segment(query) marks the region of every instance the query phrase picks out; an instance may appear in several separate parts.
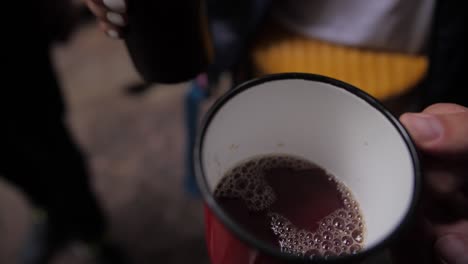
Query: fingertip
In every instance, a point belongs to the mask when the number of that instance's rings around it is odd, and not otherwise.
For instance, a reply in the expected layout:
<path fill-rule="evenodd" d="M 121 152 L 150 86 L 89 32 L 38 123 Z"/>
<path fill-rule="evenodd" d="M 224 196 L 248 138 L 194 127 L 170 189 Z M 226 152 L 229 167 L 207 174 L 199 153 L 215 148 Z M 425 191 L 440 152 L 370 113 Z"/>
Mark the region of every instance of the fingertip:
<path fill-rule="evenodd" d="M 418 113 L 406 113 L 401 116 L 400 120 L 409 132 L 411 136 L 417 145 L 423 149 L 427 149 L 434 145 L 442 136 L 444 132 L 444 128 L 439 119 L 435 116 L 426 114 Z"/>
<path fill-rule="evenodd" d="M 117 30 L 113 29 L 108 29 L 106 32 L 107 35 L 111 38 L 115 39 L 119 39 L 121 38 L 120 34 Z"/>
<path fill-rule="evenodd" d="M 86 3 L 90 11 L 98 18 L 102 20 L 103 19 L 105 19 L 107 10 L 102 6 L 91 0 L 87 0 Z"/>
<path fill-rule="evenodd" d="M 406 127 L 407 125 L 410 121 L 411 117 L 414 113 L 406 113 L 402 114 L 399 118 L 400 122 Z"/>
<path fill-rule="evenodd" d="M 102 0 L 103 4 L 109 9 L 116 12 L 122 13 L 126 12 L 127 6 L 125 0 Z"/>
<path fill-rule="evenodd" d="M 105 32 L 108 37 L 115 39 L 119 39 L 122 37 L 121 30 L 113 25 L 107 22 L 100 22 L 99 25 L 102 31 Z"/>
<path fill-rule="evenodd" d="M 123 15 L 115 12 L 109 11 L 108 13 L 107 11 L 106 17 L 107 21 L 111 23 L 116 26 L 125 26 L 126 24 L 126 20 Z"/>

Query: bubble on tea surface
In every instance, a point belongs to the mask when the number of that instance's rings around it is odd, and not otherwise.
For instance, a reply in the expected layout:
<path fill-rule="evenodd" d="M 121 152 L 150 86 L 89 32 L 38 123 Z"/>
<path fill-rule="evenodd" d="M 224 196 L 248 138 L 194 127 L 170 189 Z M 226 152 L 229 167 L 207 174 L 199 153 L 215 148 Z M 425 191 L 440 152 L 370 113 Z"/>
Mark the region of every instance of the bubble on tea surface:
<path fill-rule="evenodd" d="M 359 243 L 362 242 L 363 238 L 362 233 L 361 234 L 360 230 L 355 230 L 352 232 L 352 236 L 355 241 Z"/>
<path fill-rule="evenodd" d="M 235 185 L 237 190 L 244 190 L 248 183 L 249 182 L 245 179 L 240 179 L 236 181 Z"/>
<path fill-rule="evenodd" d="M 333 234 L 331 232 L 327 231 L 326 231 L 322 233 L 322 236 L 324 240 L 332 240 L 333 238 Z"/>
<path fill-rule="evenodd" d="M 321 235 L 317 234 L 313 236 L 313 239 L 315 243 L 320 243 L 323 239 Z"/>
<path fill-rule="evenodd" d="M 335 217 L 332 222 L 333 226 L 334 227 L 338 229 L 344 229 L 345 225 L 345 221 L 341 218 L 339 217 Z"/>
<path fill-rule="evenodd" d="M 324 241 L 323 243 L 322 241 L 322 249 L 325 250 L 329 250 L 333 248 L 333 244 L 332 243 L 328 241 Z"/>
<path fill-rule="evenodd" d="M 362 249 L 360 245 L 355 244 L 350 247 L 350 252 L 351 254 L 355 254 L 357 253 Z"/>
<path fill-rule="evenodd" d="M 355 229 L 355 225 L 352 223 L 346 225 L 346 230 L 350 232 L 354 230 Z"/>
<path fill-rule="evenodd" d="M 335 238 L 334 240 L 333 238 L 333 244 L 336 246 L 341 246 L 342 244 L 341 240 L 339 238 Z"/>
<path fill-rule="evenodd" d="M 346 218 L 347 214 L 347 212 L 345 210 L 339 209 L 337 213 L 339 217 L 344 218 Z"/>
<path fill-rule="evenodd" d="M 315 252 L 315 256 L 324 256 L 328 254 L 331 256 L 337 256 L 343 254 L 355 254 L 362 249 L 363 236 L 352 235 L 353 231 L 358 230 L 359 234 L 364 234 L 363 225 L 359 226 L 354 222 L 362 223 L 359 210 L 358 205 L 355 201 L 353 196 L 347 188 L 337 180 L 335 180 L 338 189 L 341 195 L 341 199 L 344 207 L 337 210 L 322 219 L 318 224 L 318 229 L 314 232 L 298 229 L 287 219 L 278 214 L 276 216 L 277 219 L 281 219 L 281 223 L 288 227 L 280 234 L 289 238 L 281 244 L 283 249 L 289 249 L 289 253 L 295 254 L 299 256 L 303 255 L 307 256 L 311 252 Z M 300 247 L 293 241 L 297 240 Z"/>
<path fill-rule="evenodd" d="M 321 255 L 321 251 L 317 249 L 311 249 L 305 252 L 307 253 L 304 254 L 307 258 L 312 259 L 313 259 Z"/>
<path fill-rule="evenodd" d="M 336 253 L 329 250 L 327 252 L 326 250 L 323 254 L 323 257 L 326 259 L 330 257 L 338 255 Z"/>
<path fill-rule="evenodd" d="M 244 163 L 227 172 L 225 176 L 225 180 L 221 180 L 214 193 L 216 197 L 238 198 L 242 199 L 246 204 L 249 210 L 256 211 L 261 211 L 266 209 L 272 205 L 276 198 L 275 194 L 271 186 L 269 186 L 264 177 L 264 172 L 259 164 L 267 162 L 267 158 L 262 157 Z"/>
<path fill-rule="evenodd" d="M 339 256 L 342 251 L 343 250 L 339 247 L 335 247 L 333 250 L 333 252 L 335 256 Z"/>
<path fill-rule="evenodd" d="M 344 206 L 325 217 L 318 223 L 318 229 L 313 231 L 298 228 L 285 217 L 275 212 L 267 212 L 271 229 L 276 237 L 282 252 L 308 257 L 321 256 L 337 256 L 343 254 L 355 254 L 361 250 L 364 239 L 364 229 L 358 205 L 349 189 L 329 173 L 330 180 L 334 181 L 341 196 L 341 201 Z M 225 179 L 221 180 L 215 191 L 215 196 L 221 197 L 240 198 L 245 202 L 249 210 L 256 211 L 267 210 L 276 201 L 276 195 L 272 187 L 266 182 L 265 175 L 269 169 L 291 167 L 298 170 L 320 168 L 314 164 L 299 158 L 288 156 L 262 156 L 237 166 L 226 174 Z"/>
<path fill-rule="evenodd" d="M 299 256 L 303 255 L 307 256 L 307 252 L 313 249 L 313 252 L 320 252 L 315 256 L 325 256 L 326 252 L 333 253 L 329 256 L 337 256 L 341 254 L 356 254 L 362 249 L 363 237 L 363 228 L 353 224 L 360 212 L 352 209 L 339 209 L 324 218 L 318 223 L 318 229 L 314 232 L 298 229 L 286 218 L 278 214 L 274 214 L 276 220 L 281 219 L 275 223 L 277 227 L 279 223 L 286 227 L 281 235 L 290 238 L 279 244 L 285 249 L 289 249 L 289 253 Z M 300 247 L 293 241 L 298 240 Z M 351 193 L 348 199 L 353 199 Z M 352 231 L 358 231 L 353 234 Z M 353 202 L 348 200 L 350 204 Z M 348 213 L 353 212 L 353 214 Z"/>
<path fill-rule="evenodd" d="M 342 243 L 347 246 L 350 246 L 353 242 L 352 238 L 348 236 L 344 236 L 343 238 L 342 236 Z"/>

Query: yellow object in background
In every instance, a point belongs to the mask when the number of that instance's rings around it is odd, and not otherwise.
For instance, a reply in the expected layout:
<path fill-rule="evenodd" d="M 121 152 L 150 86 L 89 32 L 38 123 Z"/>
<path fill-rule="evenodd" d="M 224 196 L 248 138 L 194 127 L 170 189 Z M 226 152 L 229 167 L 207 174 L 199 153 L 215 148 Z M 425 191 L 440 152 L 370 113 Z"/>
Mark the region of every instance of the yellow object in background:
<path fill-rule="evenodd" d="M 333 44 L 308 38 L 304 36 L 287 31 L 278 26 L 269 26 L 267 30 L 261 34 L 253 46 L 252 55 L 252 62 L 257 75 L 271 74 L 285 72 L 303 72 L 323 75 L 335 78 L 349 83 L 365 91 L 378 99 L 383 100 L 403 94 L 413 88 L 424 76 L 427 70 L 428 64 L 427 57 L 420 55 L 412 55 L 367 49 L 357 48 Z"/>

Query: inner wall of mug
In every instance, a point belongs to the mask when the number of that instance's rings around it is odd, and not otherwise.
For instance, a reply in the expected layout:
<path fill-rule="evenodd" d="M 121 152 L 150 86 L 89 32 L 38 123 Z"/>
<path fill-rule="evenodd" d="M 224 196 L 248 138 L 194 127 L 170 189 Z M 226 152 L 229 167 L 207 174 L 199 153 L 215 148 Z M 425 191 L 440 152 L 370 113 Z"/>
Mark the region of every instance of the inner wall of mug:
<path fill-rule="evenodd" d="M 361 207 L 366 227 L 365 248 L 372 247 L 390 235 L 399 224 L 409 209 L 414 189 L 414 171 L 410 152 L 400 134 L 384 115 L 364 100 L 344 89 L 325 83 L 299 79 L 286 79 L 267 82 L 238 93 L 222 106 L 209 123 L 204 137 L 201 156 L 202 164 L 209 190 L 213 192 L 217 184 L 228 170 L 245 160 L 258 155 L 277 153 L 289 154 L 302 157 L 324 168 L 350 188 Z"/>

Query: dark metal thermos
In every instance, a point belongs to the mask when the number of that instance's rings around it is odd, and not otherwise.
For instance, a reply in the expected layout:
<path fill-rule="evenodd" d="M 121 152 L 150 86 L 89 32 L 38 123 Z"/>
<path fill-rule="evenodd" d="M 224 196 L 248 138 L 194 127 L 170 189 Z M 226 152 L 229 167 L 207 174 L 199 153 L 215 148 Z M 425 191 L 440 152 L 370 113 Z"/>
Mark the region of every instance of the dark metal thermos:
<path fill-rule="evenodd" d="M 128 27 L 125 33 L 124 40 L 133 63 L 137 70 L 146 82 L 155 83 L 177 83 L 192 79 L 206 68 L 209 62 L 210 49 L 207 19 L 204 14 L 203 1 L 197 0 L 167 1 L 155 0 L 128 0 Z"/>

